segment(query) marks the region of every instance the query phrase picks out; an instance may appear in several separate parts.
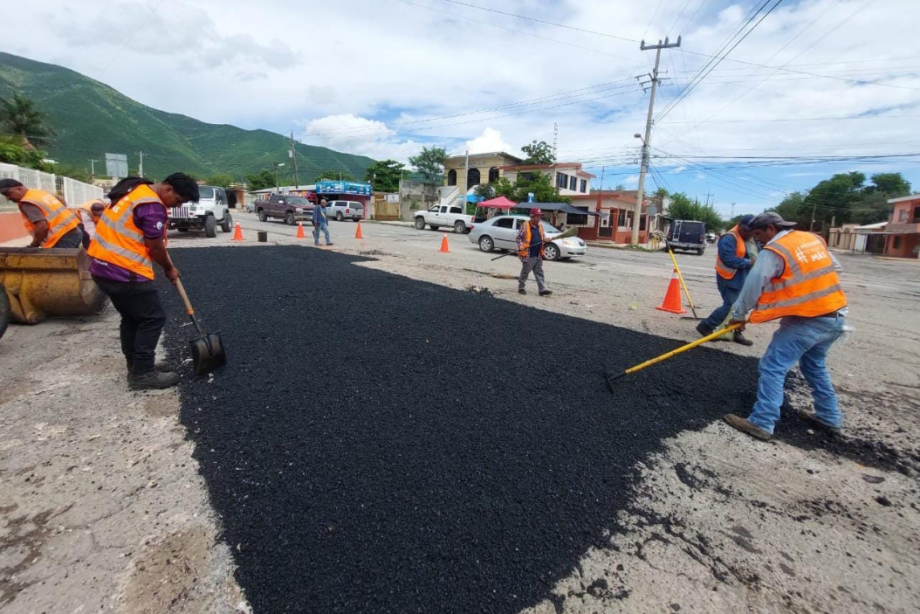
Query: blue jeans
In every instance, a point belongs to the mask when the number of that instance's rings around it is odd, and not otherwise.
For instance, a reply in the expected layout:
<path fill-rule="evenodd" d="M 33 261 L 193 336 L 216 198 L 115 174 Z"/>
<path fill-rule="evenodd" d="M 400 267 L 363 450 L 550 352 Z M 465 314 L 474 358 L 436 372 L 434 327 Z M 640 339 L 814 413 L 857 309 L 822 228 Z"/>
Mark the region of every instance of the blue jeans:
<path fill-rule="evenodd" d="M 328 230 L 328 225 L 324 223 L 319 223 L 314 229 L 313 233 L 315 241 L 315 245 L 319 245 L 320 236 L 320 232 L 323 232 L 325 235 L 325 240 L 327 245 L 331 244 L 330 234 Z"/>
<path fill-rule="evenodd" d="M 775 333 L 769 346 L 759 362 L 759 380 L 757 400 L 748 421 L 766 432 L 773 433 L 775 423 L 780 417 L 780 408 L 783 402 L 784 382 L 788 372 L 798 361 L 802 372 L 812 390 L 817 419 L 832 427 L 842 427 L 843 417 L 838 407 L 837 397 L 826 367 L 826 356 L 833 343 L 842 335 L 845 322 L 844 317 L 815 318 L 787 317 L 781 320 L 779 329 Z"/>
<path fill-rule="evenodd" d="M 723 301 L 723 304 L 712 312 L 703 322 L 708 328 L 713 329 L 717 328 L 725 319 L 740 294 L 740 289 L 729 288 L 720 276 L 717 280 L 717 286 Z"/>

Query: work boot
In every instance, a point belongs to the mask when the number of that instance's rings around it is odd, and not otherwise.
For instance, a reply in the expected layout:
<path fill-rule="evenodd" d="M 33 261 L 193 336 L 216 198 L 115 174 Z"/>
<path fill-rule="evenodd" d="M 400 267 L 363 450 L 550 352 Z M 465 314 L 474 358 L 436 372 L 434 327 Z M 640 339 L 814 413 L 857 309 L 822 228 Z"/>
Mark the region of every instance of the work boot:
<path fill-rule="evenodd" d="M 541 296 L 545 296 L 543 297 L 550 296 L 554 293 L 550 290 L 546 289 L 547 290 L 540 291 L 539 294 Z"/>
<path fill-rule="evenodd" d="M 843 431 L 841 427 L 835 427 L 821 421 L 814 412 L 800 411 L 798 413 L 801 418 L 813 424 L 826 432 L 835 436 L 842 436 Z"/>
<path fill-rule="evenodd" d="M 518 293 L 522 295 L 526 295 L 527 293 L 525 289 L 524 288 L 520 288 L 518 291 Z"/>
<path fill-rule="evenodd" d="M 703 337 L 711 335 L 715 331 L 702 320 L 696 327 L 697 332 Z"/>
<path fill-rule="evenodd" d="M 752 346 L 753 342 L 745 337 L 741 331 L 735 331 L 733 339 L 734 342 L 743 346 Z"/>
<path fill-rule="evenodd" d="M 767 432 L 751 423 L 747 419 L 731 414 L 726 414 L 723 418 L 724 421 L 731 426 L 736 429 L 763 441 L 769 441 L 773 435 Z"/>
<path fill-rule="evenodd" d="M 179 381 L 179 375 L 174 372 L 161 372 L 154 369 L 142 374 L 130 374 L 128 380 L 130 390 L 165 389 L 177 385 Z"/>
<path fill-rule="evenodd" d="M 171 363 L 165 360 L 161 360 L 155 362 L 154 369 L 155 371 L 163 373 L 173 373 L 177 371 L 172 365 Z M 128 368 L 127 376 L 129 381 L 131 380 L 133 369 L 133 365 L 129 363 Z"/>

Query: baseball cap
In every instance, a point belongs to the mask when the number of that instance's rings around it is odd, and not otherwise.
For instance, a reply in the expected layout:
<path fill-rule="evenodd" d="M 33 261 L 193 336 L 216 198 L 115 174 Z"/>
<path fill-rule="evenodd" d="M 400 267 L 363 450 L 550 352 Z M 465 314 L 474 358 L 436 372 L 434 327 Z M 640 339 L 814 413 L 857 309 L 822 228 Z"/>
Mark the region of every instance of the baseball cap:
<path fill-rule="evenodd" d="M 22 183 L 14 179 L 8 178 L 0 180 L 0 192 L 4 192 L 8 189 L 15 187 L 23 187 Z"/>
<path fill-rule="evenodd" d="M 770 225 L 774 225 L 778 228 L 786 229 L 793 228 L 797 223 L 795 222 L 785 221 L 777 212 L 767 211 L 756 216 L 748 223 L 748 227 L 752 230 L 759 229 L 764 229 Z"/>
<path fill-rule="evenodd" d="M 543 213 L 541 209 L 536 207 L 531 209 L 529 215 L 542 215 L 542 213 Z"/>
<path fill-rule="evenodd" d="M 743 215 L 739 220 L 738 225 L 746 230 L 751 230 L 751 223 L 755 216 L 751 214 Z"/>

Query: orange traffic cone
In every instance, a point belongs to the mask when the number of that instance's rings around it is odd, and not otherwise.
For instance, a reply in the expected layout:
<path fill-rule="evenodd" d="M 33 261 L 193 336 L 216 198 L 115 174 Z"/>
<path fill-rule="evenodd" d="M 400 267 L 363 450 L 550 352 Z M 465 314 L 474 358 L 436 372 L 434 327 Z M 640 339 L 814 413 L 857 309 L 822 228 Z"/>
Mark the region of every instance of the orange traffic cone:
<path fill-rule="evenodd" d="M 363 237 L 360 220 L 358 221 L 357 226 L 355 237 L 357 239 L 362 239 L 363 241 Z"/>
<path fill-rule="evenodd" d="M 677 270 L 674 269 L 663 303 L 655 309 L 678 314 L 686 313 L 686 310 L 682 308 L 680 284 L 677 274 Z"/>
<path fill-rule="evenodd" d="M 237 222 L 235 226 L 235 231 L 233 236 L 231 240 L 234 241 L 242 241 L 244 240 L 240 224 Z"/>
<path fill-rule="evenodd" d="M 449 253 L 448 238 L 446 233 L 444 233 L 441 245 L 439 252 L 444 253 Z"/>
<path fill-rule="evenodd" d="M 296 236 L 296 238 L 300 239 L 304 239 L 305 235 L 303 227 L 302 222 L 298 224 L 298 230 Z"/>

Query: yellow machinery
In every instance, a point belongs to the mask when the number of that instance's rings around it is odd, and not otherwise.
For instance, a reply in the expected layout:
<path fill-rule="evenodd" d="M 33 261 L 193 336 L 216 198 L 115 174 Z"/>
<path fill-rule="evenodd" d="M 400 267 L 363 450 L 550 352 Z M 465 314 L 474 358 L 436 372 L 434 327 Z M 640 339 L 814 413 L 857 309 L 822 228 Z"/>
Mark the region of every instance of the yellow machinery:
<path fill-rule="evenodd" d="M 48 317 L 81 316 L 99 313 L 105 305 L 106 298 L 93 281 L 88 271 L 90 260 L 84 249 L 60 249 L 38 250 L 31 248 L 0 248 L 0 283 L 9 299 L 11 320 L 18 323 L 35 324 Z"/>

